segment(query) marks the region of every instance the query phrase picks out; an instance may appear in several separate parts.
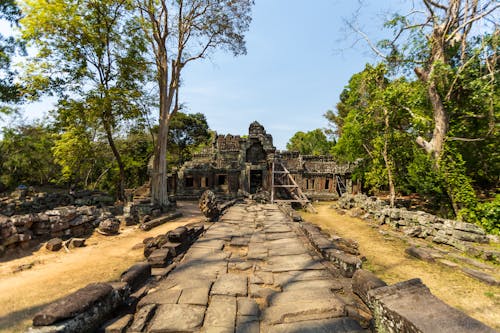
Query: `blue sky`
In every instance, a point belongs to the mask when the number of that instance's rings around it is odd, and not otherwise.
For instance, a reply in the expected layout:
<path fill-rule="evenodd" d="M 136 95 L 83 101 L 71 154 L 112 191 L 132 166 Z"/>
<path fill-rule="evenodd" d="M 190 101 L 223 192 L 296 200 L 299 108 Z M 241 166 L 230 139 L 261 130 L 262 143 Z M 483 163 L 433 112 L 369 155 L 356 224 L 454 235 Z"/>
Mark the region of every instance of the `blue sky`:
<path fill-rule="evenodd" d="M 211 128 L 221 134 L 246 134 L 250 123 L 255 120 L 259 121 L 274 138 L 275 147 L 285 149 L 286 143 L 295 132 L 327 127 L 327 121 L 322 115 L 329 109 L 334 109 L 343 88 L 354 73 L 361 71 L 366 63 L 377 61 L 363 42 L 352 48 L 355 36 L 346 31 L 344 20 L 352 17 L 359 5 L 357 0 L 318 0 L 308 1 L 290 0 L 257 0 L 253 9 L 253 20 L 249 31 L 246 36 L 248 55 L 236 57 L 222 52 L 215 52 L 210 59 L 193 63 L 185 68 L 180 96 L 188 111 L 204 113 Z M 404 4 L 404 0 L 377 1 L 364 1 L 362 21 L 364 30 L 376 39 L 380 38 L 381 14 L 388 9 L 395 10 Z M 24 106 L 23 116 L 30 119 L 42 116 L 51 106 L 50 100 Z M 0 32 L 8 30 L 4 24 Z"/>

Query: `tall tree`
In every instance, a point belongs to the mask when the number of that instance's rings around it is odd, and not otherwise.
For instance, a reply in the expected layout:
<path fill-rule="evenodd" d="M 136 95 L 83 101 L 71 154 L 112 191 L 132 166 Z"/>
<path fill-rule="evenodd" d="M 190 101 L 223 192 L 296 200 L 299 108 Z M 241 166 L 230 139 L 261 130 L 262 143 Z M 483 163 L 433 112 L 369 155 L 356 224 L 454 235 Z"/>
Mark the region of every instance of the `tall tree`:
<path fill-rule="evenodd" d="M 297 151 L 304 155 L 328 155 L 333 147 L 334 143 L 328 140 L 324 132 L 320 129 L 316 129 L 308 132 L 304 132 L 300 131 L 294 134 L 290 139 L 286 146 L 288 150 L 292 150 Z"/>
<path fill-rule="evenodd" d="M 432 159 L 435 170 L 443 174 L 444 180 L 450 179 L 447 175 L 457 174 L 458 170 L 448 169 L 454 165 L 464 172 L 460 145 L 486 141 L 498 136 L 498 131 L 495 125 L 498 111 L 497 85 L 500 32 L 498 28 L 500 5 L 497 1 L 457 0 L 419 0 L 407 15 L 396 13 L 385 25 L 393 30 L 393 38 L 381 41 L 376 47 L 372 42 L 368 43 L 378 55 L 382 56 L 392 69 L 411 70 L 426 88 L 426 94 L 430 104 L 432 126 L 426 131 L 419 132 L 415 140 Z M 474 200 L 464 199 L 473 195 L 470 179 L 466 177 L 458 177 L 456 182 L 447 182 L 446 187 L 456 213 Z M 460 188 L 467 188 L 466 195 L 456 195 Z M 475 124 L 475 130 L 467 130 L 467 124 Z M 474 100 L 476 107 L 464 101 Z M 474 89 L 482 93 L 473 92 Z M 483 98 L 477 98 L 481 94 Z"/>
<path fill-rule="evenodd" d="M 151 185 L 152 200 L 162 206 L 168 206 L 167 181 L 167 161 L 166 157 L 169 127 L 172 117 L 179 109 L 179 91 L 182 70 L 190 62 L 205 58 L 210 52 L 218 48 L 231 51 L 235 55 L 246 54 L 244 34 L 248 29 L 251 19 L 250 12 L 254 0 L 222 0 L 218 1 L 208 0 L 135 0 L 142 16 L 143 27 L 148 36 L 155 62 L 160 101 L 158 137 L 155 148 Z"/>
<path fill-rule="evenodd" d="M 13 81 L 14 73 L 11 69 L 11 58 L 15 53 L 16 50 L 24 51 L 22 43 L 17 41 L 11 36 L 4 36 L 0 34 L 0 102 L 4 102 L 9 103 L 18 101 L 20 97 L 17 85 Z M 12 25 L 17 25 L 19 20 L 21 17 L 21 12 L 14 0 L 3 0 L 0 4 L 0 20 L 5 20 Z M 5 112 L 8 110 L 3 107 L 0 110 Z"/>
<path fill-rule="evenodd" d="M 44 0 L 26 0 L 24 10 L 25 16 L 21 21 L 23 37 L 30 41 L 38 50 L 37 56 L 32 59 L 27 69 L 27 79 L 30 84 L 31 92 L 36 96 L 41 89 L 58 92 L 62 103 L 69 101 L 66 105 L 78 105 L 77 110 L 83 113 L 73 112 L 74 119 L 69 122 L 68 127 L 77 117 L 94 120 L 94 127 L 102 129 L 119 168 L 119 175 L 116 187 L 119 200 L 124 198 L 125 167 L 119 150 L 115 142 L 115 136 L 122 120 L 137 117 L 140 113 L 135 102 L 141 94 L 141 88 L 144 83 L 147 65 L 142 56 L 145 49 L 145 42 L 140 27 L 132 15 L 134 11 L 130 0 L 56 0 L 48 2 Z"/>

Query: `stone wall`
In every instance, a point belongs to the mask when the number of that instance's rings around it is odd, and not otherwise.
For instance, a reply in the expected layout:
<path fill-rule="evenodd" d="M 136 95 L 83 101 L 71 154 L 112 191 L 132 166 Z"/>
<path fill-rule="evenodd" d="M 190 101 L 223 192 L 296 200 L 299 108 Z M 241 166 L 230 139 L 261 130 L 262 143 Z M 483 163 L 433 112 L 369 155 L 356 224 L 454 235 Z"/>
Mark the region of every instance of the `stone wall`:
<path fill-rule="evenodd" d="M 344 194 L 337 202 L 338 207 L 344 209 L 358 208 L 362 210 L 367 214 L 363 217 L 376 220 L 380 224 L 387 224 L 411 237 L 424 238 L 436 243 L 449 245 L 463 251 L 470 251 L 470 243 L 488 243 L 489 239 L 484 230 L 480 227 L 474 224 L 441 218 L 431 214 L 421 211 L 410 211 L 405 208 L 390 208 L 387 203 L 374 197 L 370 197 L 360 194 L 356 195 L 348 194 Z"/>
<path fill-rule="evenodd" d="M 51 238 L 61 238 L 80 237 L 91 233 L 102 222 L 113 217 L 113 214 L 105 209 L 99 208 L 95 206 L 63 206 L 42 212 L 10 216 L 0 215 L 0 256 L 9 251 L 19 248 L 25 249 L 31 246 Z"/>
<path fill-rule="evenodd" d="M 413 279 L 388 286 L 371 272 L 363 270 L 357 270 L 354 274 L 352 281 L 352 289 L 372 311 L 374 318 L 374 324 L 376 332 L 399 333 L 415 333 L 440 332 L 444 333 L 461 332 L 494 333 L 494 329 L 472 318 L 460 311 L 446 304 L 431 293 L 428 287 L 424 285 L 420 279 Z"/>
<path fill-rule="evenodd" d="M 7 216 L 32 213 L 37 213 L 57 207 L 70 205 L 79 206 L 97 206 L 101 207 L 106 206 L 113 205 L 114 198 L 105 193 L 98 191 L 79 191 L 71 193 L 53 193 L 37 192 L 30 188 L 28 189 L 19 189 L 14 191 L 8 195 L 0 198 L 0 214 Z"/>

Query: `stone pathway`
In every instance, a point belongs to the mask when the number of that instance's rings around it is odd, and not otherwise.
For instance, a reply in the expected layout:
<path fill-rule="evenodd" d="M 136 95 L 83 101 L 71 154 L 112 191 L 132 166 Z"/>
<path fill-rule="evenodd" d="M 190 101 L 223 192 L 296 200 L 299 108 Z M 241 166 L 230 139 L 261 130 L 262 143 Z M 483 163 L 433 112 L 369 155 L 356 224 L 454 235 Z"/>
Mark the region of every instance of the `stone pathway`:
<path fill-rule="evenodd" d="M 219 222 L 212 224 L 201 238 L 193 244 L 177 267 L 139 302 L 133 323 L 127 332 L 249 332 L 366 332 L 352 317 L 356 317 L 358 305 L 351 291 L 351 279 L 339 276 L 329 262 L 324 262 L 313 249 L 297 223 L 291 221 L 274 205 L 250 204 L 240 204 L 229 209 Z"/>

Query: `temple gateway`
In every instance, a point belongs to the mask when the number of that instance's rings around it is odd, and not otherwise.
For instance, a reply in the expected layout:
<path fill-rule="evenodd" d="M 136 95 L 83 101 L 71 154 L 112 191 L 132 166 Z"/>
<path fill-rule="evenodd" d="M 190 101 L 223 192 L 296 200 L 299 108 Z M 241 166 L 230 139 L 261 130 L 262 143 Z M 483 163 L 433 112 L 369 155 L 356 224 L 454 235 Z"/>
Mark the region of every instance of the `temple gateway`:
<path fill-rule="evenodd" d="M 169 176 L 169 193 L 177 199 L 198 199 L 206 189 L 212 190 L 217 196 L 228 198 L 261 192 L 269 195 L 272 202 L 286 201 L 304 203 L 310 200 L 327 200 L 337 198 L 345 192 L 357 192 L 360 184 L 353 184 L 350 176 L 356 164 L 339 164 L 329 156 L 321 156 L 301 155 L 297 152 L 291 151 L 278 151 L 273 145 L 273 139 L 258 122 L 253 122 L 249 127 L 248 136 L 230 135 L 217 135 L 211 144 L 178 169 L 174 169 Z"/>

